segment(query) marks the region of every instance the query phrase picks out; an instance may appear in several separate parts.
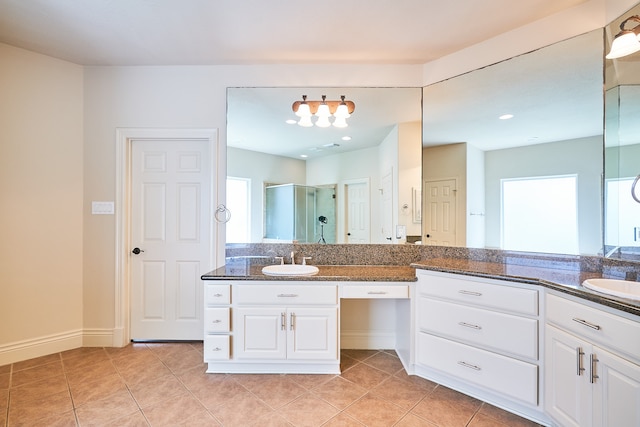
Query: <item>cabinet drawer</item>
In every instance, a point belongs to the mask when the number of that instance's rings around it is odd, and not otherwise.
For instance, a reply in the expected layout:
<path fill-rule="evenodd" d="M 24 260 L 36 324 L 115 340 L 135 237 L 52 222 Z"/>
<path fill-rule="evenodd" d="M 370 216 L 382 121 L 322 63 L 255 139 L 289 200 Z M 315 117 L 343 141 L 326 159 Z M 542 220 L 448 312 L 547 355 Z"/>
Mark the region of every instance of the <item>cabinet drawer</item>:
<path fill-rule="evenodd" d="M 344 298 L 356 299 L 395 298 L 409 298 L 409 287 L 406 285 L 342 285 L 341 297 Z"/>
<path fill-rule="evenodd" d="M 621 352 L 635 360 L 640 361 L 640 323 L 560 297 L 547 293 L 546 300 L 546 319 L 548 323 L 554 324 L 565 330 L 586 338 L 593 342 Z"/>
<path fill-rule="evenodd" d="M 424 333 L 420 333 L 418 337 L 418 362 L 431 368 L 441 371 L 482 387 L 534 405 L 538 405 L 538 366 L 521 361 Z"/>
<path fill-rule="evenodd" d="M 204 354 L 204 361 L 226 360 L 230 359 L 230 336 L 226 335 L 205 335 L 203 348 Z"/>
<path fill-rule="evenodd" d="M 234 302 L 238 304 L 258 304 L 263 305 L 267 304 L 290 305 L 312 304 L 315 305 L 332 305 L 337 304 L 337 286 L 333 285 L 329 286 L 309 285 L 241 285 L 234 285 Z"/>
<path fill-rule="evenodd" d="M 230 308 L 226 307 L 221 307 L 219 308 L 205 308 L 204 315 L 204 325 L 205 333 L 230 332 Z"/>
<path fill-rule="evenodd" d="M 208 284 L 205 287 L 205 295 L 204 297 L 206 305 L 223 305 L 230 304 L 231 298 L 231 285 L 222 285 L 218 284 L 214 285 Z"/>
<path fill-rule="evenodd" d="M 433 296 L 458 302 L 462 302 L 488 308 L 530 315 L 538 315 L 538 291 L 530 289 L 524 289 L 492 283 L 488 283 L 455 277 L 419 274 L 418 277 L 419 285 L 418 289 L 419 295 Z"/>
<path fill-rule="evenodd" d="M 419 301 L 419 330 L 430 332 L 452 338 L 461 341 L 511 355 L 528 358 L 534 360 L 538 359 L 538 320 L 508 314 L 421 297 Z"/>

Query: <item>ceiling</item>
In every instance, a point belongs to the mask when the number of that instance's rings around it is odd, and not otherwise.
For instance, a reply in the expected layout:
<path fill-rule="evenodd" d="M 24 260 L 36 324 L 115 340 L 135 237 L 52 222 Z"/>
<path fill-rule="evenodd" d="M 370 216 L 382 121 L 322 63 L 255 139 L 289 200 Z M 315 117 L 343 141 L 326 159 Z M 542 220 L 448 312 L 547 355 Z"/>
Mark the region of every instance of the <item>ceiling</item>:
<path fill-rule="evenodd" d="M 518 0 L 515 8 L 513 0 L 455 0 L 447 1 L 425 0 L 325 0 L 321 2 L 243 0 L 0 0 L 0 42 L 51 56 L 82 65 L 203 65 L 348 63 L 371 64 L 423 64 L 587 1 L 585 0 Z"/>
<path fill-rule="evenodd" d="M 276 3 L 257 0 L 0 0 L 0 42 L 86 66 L 206 65 L 297 64 L 424 64 L 587 1 L 583 0 L 518 0 L 516 8 L 512 0 L 456 0 L 446 1 L 424 0 L 326 0 L 321 3 L 302 2 L 298 0 L 280 0 Z M 334 142 L 340 143 L 341 148 L 315 150 L 314 157 L 363 147 L 364 140 L 377 145 L 388 133 L 394 123 L 365 116 L 368 94 L 350 92 L 343 95 L 358 98 L 355 115 L 350 120 L 349 135 L 356 135 L 355 141 L 345 145 L 338 141 L 336 132 L 308 141 L 307 151 Z M 241 136 L 229 131 L 228 145 L 262 151 L 261 146 L 275 147 L 271 153 L 296 157 L 302 154 L 298 148 L 288 151 L 278 142 L 287 139 L 275 130 L 266 131 L 268 122 L 281 124 L 284 119 L 264 118 L 262 122 L 254 111 L 243 108 L 253 129 L 245 128 Z M 304 94 L 296 89 L 279 97 L 271 96 L 269 100 L 283 106 L 291 116 L 290 104 Z M 460 96 L 468 112 L 484 108 L 478 101 Z M 532 85 L 520 88 L 530 94 L 550 94 Z M 446 136 L 433 134 L 429 144 L 446 143 Z M 461 109 L 446 96 L 446 109 Z M 377 137 L 361 129 L 359 123 L 367 129 L 373 126 L 377 129 Z M 273 144 L 264 143 L 266 133 Z M 494 97 L 502 96 L 502 92 L 494 90 Z M 406 116 L 410 122 L 415 118 L 413 114 Z M 331 98 L 344 93 L 326 94 Z M 245 100 L 247 108 L 254 101 Z"/>

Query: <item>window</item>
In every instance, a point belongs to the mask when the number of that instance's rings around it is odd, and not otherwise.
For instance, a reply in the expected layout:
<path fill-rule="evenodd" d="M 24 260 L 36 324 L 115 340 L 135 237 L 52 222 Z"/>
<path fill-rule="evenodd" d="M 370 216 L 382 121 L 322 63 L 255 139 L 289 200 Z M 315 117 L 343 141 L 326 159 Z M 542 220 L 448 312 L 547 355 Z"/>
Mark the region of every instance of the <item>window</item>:
<path fill-rule="evenodd" d="M 578 254 L 577 195 L 577 178 L 574 174 L 570 176 L 558 176 L 510 179 L 502 180 L 502 249 L 509 250 L 551 253 Z"/>
<path fill-rule="evenodd" d="M 227 177 L 226 188 L 227 207 L 231 213 L 230 219 L 226 224 L 226 241 L 232 243 L 246 243 L 250 242 L 251 231 L 250 222 L 250 192 L 251 180 L 246 178 Z"/>
<path fill-rule="evenodd" d="M 605 245 L 618 246 L 640 246 L 640 204 L 634 201 L 631 195 L 631 189 L 634 178 L 607 179 L 605 185 L 605 222 L 606 220 L 605 229 L 606 233 L 605 238 Z"/>

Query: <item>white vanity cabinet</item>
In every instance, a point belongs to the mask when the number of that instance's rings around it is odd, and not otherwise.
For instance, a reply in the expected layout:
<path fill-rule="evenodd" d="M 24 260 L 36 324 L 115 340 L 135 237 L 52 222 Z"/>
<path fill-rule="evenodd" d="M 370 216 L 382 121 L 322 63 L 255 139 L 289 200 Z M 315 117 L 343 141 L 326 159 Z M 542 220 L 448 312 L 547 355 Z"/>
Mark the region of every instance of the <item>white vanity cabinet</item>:
<path fill-rule="evenodd" d="M 231 284 L 226 284 L 209 283 L 205 285 L 204 294 L 204 362 L 214 361 L 227 360 L 230 358 L 230 342 L 231 326 L 230 322 Z"/>
<path fill-rule="evenodd" d="M 566 297 L 550 293 L 546 295 L 545 382 L 546 411 L 561 426 L 597 427 L 601 426 L 630 427 L 640 426 L 640 323 L 626 317 L 572 300 Z"/>
<path fill-rule="evenodd" d="M 231 306 L 231 355 L 228 361 L 205 360 L 209 362 L 207 372 L 264 373 L 339 373 L 339 311 L 338 288 L 336 284 L 313 284 L 309 282 L 279 282 L 269 281 L 261 282 L 253 281 L 249 283 L 237 281 L 231 284 L 232 301 Z"/>
<path fill-rule="evenodd" d="M 415 304 L 416 318 L 416 373 L 420 375 L 494 404 L 543 422 L 545 418 L 540 403 L 539 383 L 540 377 L 539 342 L 539 291 L 537 287 L 524 284 L 460 275 L 419 270 Z"/>

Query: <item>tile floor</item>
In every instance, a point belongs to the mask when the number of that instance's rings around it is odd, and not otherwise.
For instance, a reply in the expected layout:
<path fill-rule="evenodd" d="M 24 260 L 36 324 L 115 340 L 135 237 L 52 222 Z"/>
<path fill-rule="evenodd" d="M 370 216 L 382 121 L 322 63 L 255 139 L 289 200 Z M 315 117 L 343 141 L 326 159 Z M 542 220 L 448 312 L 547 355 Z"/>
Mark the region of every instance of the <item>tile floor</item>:
<path fill-rule="evenodd" d="M 81 348 L 0 367 L 0 427 L 29 426 L 256 426 L 264 427 L 273 426 L 443 426 L 498 427 L 536 426 L 536 424 L 429 381 L 407 375 L 394 351 L 342 350 L 342 375 L 295 375 L 205 374 L 205 365 L 202 361 L 202 343 L 167 343 L 163 344 L 133 344 L 123 348 Z"/>

